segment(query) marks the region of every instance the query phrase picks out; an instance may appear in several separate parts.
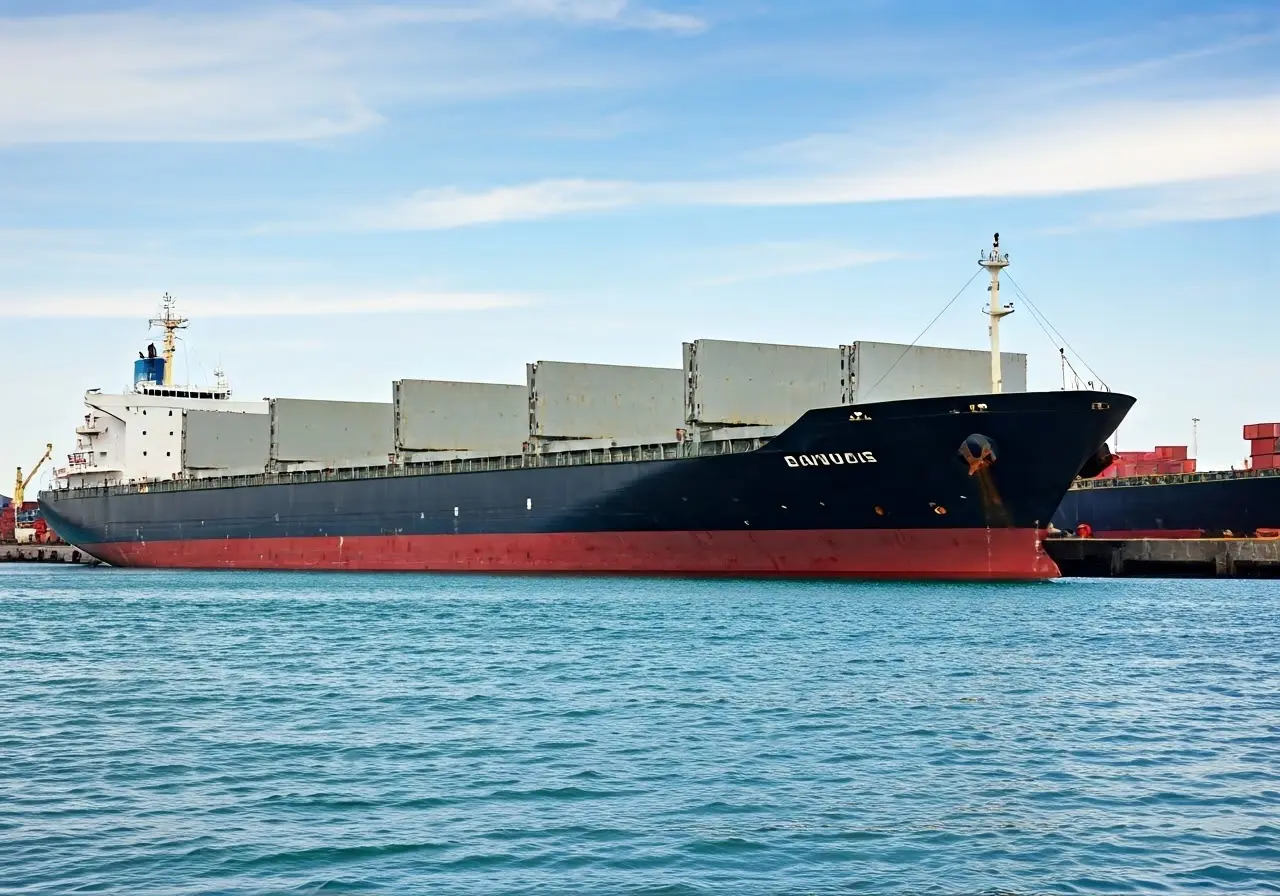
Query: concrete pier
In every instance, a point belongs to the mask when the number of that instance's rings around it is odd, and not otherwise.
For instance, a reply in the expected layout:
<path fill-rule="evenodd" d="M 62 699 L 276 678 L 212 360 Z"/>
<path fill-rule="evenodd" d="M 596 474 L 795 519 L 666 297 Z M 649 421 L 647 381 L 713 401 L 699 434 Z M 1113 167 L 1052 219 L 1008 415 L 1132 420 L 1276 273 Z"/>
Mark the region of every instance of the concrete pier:
<path fill-rule="evenodd" d="M 1069 577 L 1171 577 L 1194 578 L 1280 578 L 1280 539 L 1266 538 L 1168 539 L 1127 539 L 1051 538 L 1044 541 L 1045 550 L 1054 559 L 1063 575 Z"/>
<path fill-rule="evenodd" d="M 97 565 L 101 562 L 76 548 L 68 545 L 1 543 L 0 548 L 0 563 L 9 562 L 40 563 L 67 563 Z"/>

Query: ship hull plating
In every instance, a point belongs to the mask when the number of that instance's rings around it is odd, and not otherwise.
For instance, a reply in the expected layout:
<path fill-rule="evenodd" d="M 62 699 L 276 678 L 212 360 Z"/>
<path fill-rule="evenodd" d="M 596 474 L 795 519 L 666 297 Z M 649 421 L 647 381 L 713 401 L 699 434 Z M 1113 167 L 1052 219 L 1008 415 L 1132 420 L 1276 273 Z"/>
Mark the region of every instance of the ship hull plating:
<path fill-rule="evenodd" d="M 62 537 L 115 565 L 205 568 L 402 570 L 893 578 L 1040 579 L 1057 573 L 1040 546 L 1039 536 L 1080 467 L 1113 431 L 1134 400 L 1123 395 L 1061 392 L 904 401 L 811 411 L 764 447 L 753 452 L 663 460 L 536 467 L 478 472 L 371 476 L 303 482 L 270 480 L 233 487 L 186 483 L 49 492 L 41 496 L 47 517 Z"/>
<path fill-rule="evenodd" d="M 492 535 L 316 537 L 121 543 L 94 545 L 95 556 L 116 566 L 256 569 L 618 574 L 804 578 L 898 578 L 982 580 L 1023 580 L 1055 577 L 1058 570 L 1040 546 L 1040 533 L 1029 529 L 839 530 L 573 533 Z"/>
<path fill-rule="evenodd" d="M 1128 538 L 1197 537 L 1227 533 L 1250 536 L 1259 529 L 1280 529 L 1280 476 L 1262 475 L 1241 472 L 1225 478 L 1180 477 L 1164 482 L 1126 484 L 1122 479 L 1114 485 L 1073 489 L 1066 494 L 1053 522 L 1059 529 L 1072 530 L 1087 522 L 1096 537 Z"/>

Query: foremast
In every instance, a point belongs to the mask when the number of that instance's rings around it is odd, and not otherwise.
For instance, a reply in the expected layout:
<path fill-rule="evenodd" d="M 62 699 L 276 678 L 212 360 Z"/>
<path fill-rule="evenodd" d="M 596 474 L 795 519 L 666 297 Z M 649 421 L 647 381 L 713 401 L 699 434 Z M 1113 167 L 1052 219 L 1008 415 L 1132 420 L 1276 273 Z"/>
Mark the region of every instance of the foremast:
<path fill-rule="evenodd" d="M 1008 253 L 1001 253 L 999 245 L 999 233 L 994 233 L 992 250 L 980 252 L 979 265 L 989 272 L 990 278 L 989 292 L 990 298 L 986 312 L 989 317 L 989 329 L 991 360 L 991 392 L 997 394 L 1002 392 L 1002 368 L 999 337 L 999 325 L 1002 318 L 1015 312 L 1012 303 L 1001 306 L 999 295 L 1000 284 L 999 280 L 1000 272 L 1010 264 Z"/>

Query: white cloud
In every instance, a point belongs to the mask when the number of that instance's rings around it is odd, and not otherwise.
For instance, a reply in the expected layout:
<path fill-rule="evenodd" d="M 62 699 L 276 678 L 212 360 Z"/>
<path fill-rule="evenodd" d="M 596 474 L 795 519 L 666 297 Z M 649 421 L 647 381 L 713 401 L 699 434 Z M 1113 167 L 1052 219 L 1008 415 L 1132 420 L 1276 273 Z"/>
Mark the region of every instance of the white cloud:
<path fill-rule="evenodd" d="M 250 17 L 209 16 L 174 17 L 140 13 L 72 16 L 5 20 L 0 31 L 0 143 L 59 141 L 235 140 L 280 140 L 328 137 L 367 128 L 381 120 L 376 111 L 346 85 L 345 70 L 353 61 L 349 53 L 335 52 L 340 23 L 311 11 L 292 9 Z"/>
<path fill-rule="evenodd" d="M 0 144 L 71 141 L 269 141 L 318 139 L 359 132 L 382 122 L 378 99 L 415 93 L 432 98 L 483 96 L 591 84 L 592 80 L 526 48 L 516 50 L 491 33 L 465 40 L 450 26 L 537 19 L 567 24 L 694 33 L 704 26 L 700 20 L 619 0 L 495 0 L 469 4 L 420 3 L 407 6 L 353 6 L 333 10 L 288 3 L 240 13 L 165 14 L 148 11 L 0 19 Z"/>
<path fill-rule="evenodd" d="M 639 198 L 641 192 L 627 184 L 580 180 L 541 181 L 516 187 L 502 187 L 478 193 L 467 193 L 452 188 L 423 190 L 382 210 L 377 210 L 358 216 L 358 224 L 373 229 L 449 229 L 493 222 L 538 219 L 580 211 L 605 209 L 627 205 Z"/>
<path fill-rule="evenodd" d="M 496 15 L 524 15 L 532 17 L 543 17 L 621 27 L 688 34 L 697 33 L 705 29 L 706 23 L 695 16 L 666 12 L 623 0 L 508 0 L 491 6 Z"/>
<path fill-rule="evenodd" d="M 548 180 L 469 193 L 453 189 L 426 190 L 359 217 L 358 226 L 397 229 L 442 229 L 502 221 L 526 220 L 635 205 L 788 206 L 966 198 L 1051 196 L 1280 174 L 1280 94 L 1188 102 L 1109 104 L 1080 110 L 1073 114 L 963 135 L 938 134 L 903 136 L 895 150 L 852 161 L 845 170 L 802 173 L 788 177 L 679 182 Z"/>
<path fill-rule="evenodd" d="M 979 139 L 966 146 L 940 147 L 929 157 L 887 168 L 877 177 L 848 182 L 849 194 L 871 198 L 947 198 L 951 197 L 1057 195 L 1250 175 L 1280 169 L 1280 98 L 1280 94 L 1252 98 L 1174 103 L 1135 103 L 1098 106 L 1055 121 L 1007 129 L 992 140 Z"/>
<path fill-rule="evenodd" d="M 629 0 L 473 0 L 468 3 L 421 2 L 406 7 L 392 6 L 374 6 L 358 14 L 368 21 L 404 23 L 436 23 L 542 19 L 570 23 L 643 30 L 664 31 L 685 34 L 699 33 L 707 28 L 706 22 L 692 15 L 666 12 Z"/>
<path fill-rule="evenodd" d="M 910 257 L 904 253 L 859 249 L 825 243 L 807 242 L 762 243 L 736 248 L 722 258 L 708 260 L 709 266 L 730 268 L 732 272 L 696 281 L 693 286 L 712 288 L 765 279 L 831 272 L 872 264 L 904 259 Z"/>
<path fill-rule="evenodd" d="M 369 291 L 325 288 L 321 289 L 245 292 L 222 289 L 190 290 L 180 298 L 178 311 L 192 317 L 329 316 L 336 315 L 424 312 L 468 312 L 506 309 L 530 304 L 530 297 L 515 294 L 405 290 Z M 0 314 L 7 318 L 116 318 L 145 319 L 154 315 L 158 308 L 155 295 L 140 290 L 98 293 L 0 294 Z"/>
<path fill-rule="evenodd" d="M 1093 219 L 1093 226 L 1131 227 L 1174 222 L 1228 220 L 1280 214 L 1280 172 L 1272 174 L 1218 182 L 1190 184 L 1180 188 L 1168 190 L 1128 210 Z"/>

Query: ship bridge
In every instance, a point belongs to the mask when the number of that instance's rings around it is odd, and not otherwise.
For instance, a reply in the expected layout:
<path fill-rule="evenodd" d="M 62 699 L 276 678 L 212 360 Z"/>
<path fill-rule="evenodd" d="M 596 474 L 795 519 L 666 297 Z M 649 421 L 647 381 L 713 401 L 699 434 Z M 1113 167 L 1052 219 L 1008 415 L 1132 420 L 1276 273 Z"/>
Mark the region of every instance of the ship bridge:
<path fill-rule="evenodd" d="M 55 470 L 54 488 L 65 488 L 170 479 L 183 475 L 185 417 L 188 411 L 212 411 L 248 414 L 267 414 L 267 402 L 232 400 L 232 391 L 220 368 L 214 371 L 216 382 L 211 385 L 177 384 L 173 382 L 176 331 L 187 328 L 188 320 L 177 313 L 172 296 L 164 295 L 161 314 L 149 322 L 165 331 L 162 350 L 152 343 L 133 361 L 133 382 L 117 393 L 104 393 L 98 388 L 86 392 L 84 422 L 76 428 L 75 450 L 67 455 L 67 464 Z"/>
<path fill-rule="evenodd" d="M 195 399 L 204 400 L 231 400 L 231 390 L 223 383 L 212 387 L 159 385 L 152 383 L 139 383 L 135 386 L 135 390 L 138 394 L 167 398 Z"/>

